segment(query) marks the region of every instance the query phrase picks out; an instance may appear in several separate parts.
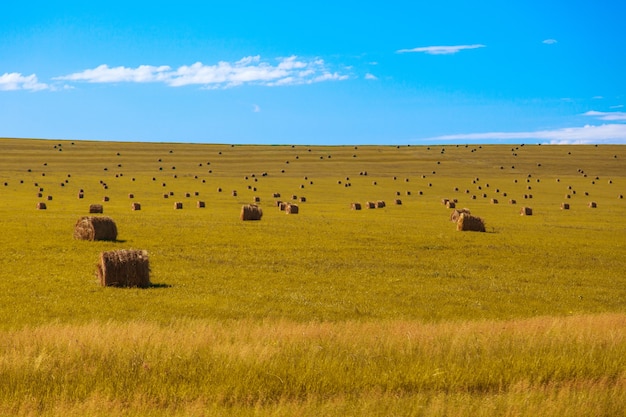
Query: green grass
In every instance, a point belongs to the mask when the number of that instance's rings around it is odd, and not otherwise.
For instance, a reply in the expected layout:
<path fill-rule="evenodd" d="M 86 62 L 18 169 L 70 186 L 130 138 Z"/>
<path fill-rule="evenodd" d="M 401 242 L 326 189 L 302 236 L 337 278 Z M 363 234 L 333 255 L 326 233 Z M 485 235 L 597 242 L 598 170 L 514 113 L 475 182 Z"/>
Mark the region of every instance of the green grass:
<path fill-rule="evenodd" d="M 624 411 L 624 324 L 626 308 L 626 199 L 626 174 L 624 146 L 549 146 L 315 147 L 113 143 L 0 139 L 0 226 L 4 242 L 0 268 L 0 378 L 0 414 L 285 415 L 537 415 L 585 415 L 584 403 L 605 405 L 598 415 L 615 415 Z M 100 251 L 127 248 L 148 249 L 153 287 L 145 290 L 98 287 L 94 272 Z M 118 242 L 85 242 L 72 239 L 74 222 L 94 203 L 104 204 L 104 214 L 116 220 Z M 452 198 L 486 220 L 487 233 L 457 232 L 441 199 Z M 264 214 L 260 222 L 240 222 L 239 210 L 259 195 Z M 275 207 L 275 192 L 284 200 L 305 196 L 298 215 L 286 215 Z M 352 211 L 349 203 L 381 200 L 388 204 L 384 209 Z M 533 207 L 533 216 L 519 216 L 521 206 Z M 131 211 L 131 201 L 141 202 L 142 211 Z M 37 201 L 46 201 L 48 210 L 35 210 Z M 183 201 L 184 210 L 173 210 L 174 201 Z M 206 201 L 206 209 L 195 208 L 196 200 Z M 571 210 L 560 210 L 561 202 L 570 202 Z M 152 371 L 143 374 L 145 361 Z"/>

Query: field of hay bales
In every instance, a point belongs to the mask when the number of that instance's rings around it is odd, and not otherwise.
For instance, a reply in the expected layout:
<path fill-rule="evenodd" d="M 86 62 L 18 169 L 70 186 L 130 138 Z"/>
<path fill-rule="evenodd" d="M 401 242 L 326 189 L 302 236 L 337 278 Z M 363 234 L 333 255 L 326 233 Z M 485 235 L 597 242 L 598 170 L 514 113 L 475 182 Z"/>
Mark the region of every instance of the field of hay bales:
<path fill-rule="evenodd" d="M 420 146 L 257 146 L 0 139 L 0 224 L 4 242 L 0 268 L 0 409 L 2 415 L 489 415 L 616 415 L 626 411 L 626 193 L 626 148 L 622 146 L 474 145 Z M 114 288 L 100 285 L 96 270 L 103 251 L 147 250 L 150 272 L 148 288 Z M 74 227 L 83 216 L 105 216 L 114 220 L 117 233 L 115 240 L 76 240 Z M 455 209 L 466 208 L 484 221 L 485 232 L 459 231 L 450 218 Z M 242 207 L 253 204 L 263 211 L 260 221 L 241 221 Z M 297 207 L 297 215 L 287 215 L 278 202 Z M 101 205 L 101 213 L 90 213 L 93 205 Z"/>

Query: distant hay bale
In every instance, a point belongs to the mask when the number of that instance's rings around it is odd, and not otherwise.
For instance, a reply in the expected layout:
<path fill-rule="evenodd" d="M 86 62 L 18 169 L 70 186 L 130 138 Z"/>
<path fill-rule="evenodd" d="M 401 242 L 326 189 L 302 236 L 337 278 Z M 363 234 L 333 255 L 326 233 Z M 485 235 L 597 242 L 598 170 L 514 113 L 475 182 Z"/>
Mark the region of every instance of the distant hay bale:
<path fill-rule="evenodd" d="M 100 256 L 100 262 L 97 266 L 96 274 L 101 285 L 104 286 L 127 287 L 136 287 L 145 288 L 151 285 L 149 277 L 150 273 L 148 255 L 147 251 L 143 250 L 113 250 L 115 251 L 102 252 Z"/>
<path fill-rule="evenodd" d="M 232 194 L 233 197 L 237 197 L 237 192 L 238 191 L 234 190 L 233 189 Z"/>
<path fill-rule="evenodd" d="M 299 200 L 301 202 L 305 202 L 307 201 L 306 198 L 307 197 L 301 196 Z"/>
<path fill-rule="evenodd" d="M 141 210 L 141 204 L 136 202 L 131 204 L 131 208 L 133 211 L 137 211 Z"/>
<path fill-rule="evenodd" d="M 103 205 L 99 204 L 91 204 L 89 208 L 89 213 L 95 214 L 96 213 L 103 213 Z"/>
<path fill-rule="evenodd" d="M 197 201 L 197 208 L 205 208 L 205 202 L 203 201 Z"/>
<path fill-rule="evenodd" d="M 592 201 L 593 202 L 589 202 L 589 205 L 588 203 L 589 208 L 595 208 L 597 207 L 597 203 Z"/>
<path fill-rule="evenodd" d="M 485 223 L 483 219 L 479 217 L 466 213 L 461 213 L 457 221 L 457 231 L 473 231 L 484 232 L 486 231 L 485 227 Z"/>
<path fill-rule="evenodd" d="M 457 209 L 453 210 L 450 216 L 450 221 L 451 221 L 456 223 L 461 215 L 461 214 L 465 214 L 469 215 L 471 214 L 469 209 L 465 208 L 459 208 L 461 209 Z"/>
<path fill-rule="evenodd" d="M 83 199 L 84 197 L 84 193 L 80 192 L 79 192 L 77 196 L 78 199 Z"/>
<path fill-rule="evenodd" d="M 256 196 L 254 198 L 254 202 L 257 203 L 261 201 L 260 197 Z"/>
<path fill-rule="evenodd" d="M 46 203 L 42 202 L 38 202 L 37 205 L 37 209 L 40 210 L 46 210 L 47 208 Z"/>
<path fill-rule="evenodd" d="M 376 208 L 376 204 L 375 203 L 370 201 L 365 204 L 366 206 L 366 208 L 370 209 L 374 209 Z"/>
<path fill-rule="evenodd" d="M 84 216 L 79 219 L 75 225 L 73 236 L 74 238 L 79 240 L 100 241 L 115 241 L 117 238 L 117 228 L 115 223 L 110 217 L 92 216 Z"/>
<path fill-rule="evenodd" d="M 515 204 L 517 203 L 515 199 L 510 199 L 509 202 L 509 204 Z"/>
<path fill-rule="evenodd" d="M 446 207 L 449 208 L 454 208 L 456 207 L 456 203 L 453 201 L 449 201 L 446 203 Z"/>
<path fill-rule="evenodd" d="M 49 201 L 52 201 L 53 200 L 53 196 L 51 195 L 49 195 L 45 198 Z"/>
<path fill-rule="evenodd" d="M 108 202 L 110 200 L 108 196 L 104 196 L 103 198 L 103 202 Z"/>
<path fill-rule="evenodd" d="M 361 210 L 361 204 L 359 203 L 352 203 L 351 205 L 351 209 L 354 210 Z"/>
<path fill-rule="evenodd" d="M 285 213 L 288 214 L 298 214 L 299 212 L 299 208 L 297 205 L 293 204 L 288 204 L 285 210 Z"/>
<path fill-rule="evenodd" d="M 528 207 L 522 207 L 520 211 L 520 215 L 524 216 L 528 216 L 532 215 L 532 208 Z"/>
<path fill-rule="evenodd" d="M 276 207 L 280 207 L 283 202 L 279 200 L 277 200 L 276 203 Z"/>
<path fill-rule="evenodd" d="M 183 209 L 183 203 L 181 202 L 175 202 L 174 205 L 174 209 L 179 210 L 179 209 Z"/>
<path fill-rule="evenodd" d="M 261 220 L 263 214 L 261 208 L 256 205 L 250 204 L 242 206 L 240 215 L 240 219 L 245 221 L 252 220 Z"/>
<path fill-rule="evenodd" d="M 279 198 L 281 197 L 280 193 L 273 193 L 273 198 Z"/>
<path fill-rule="evenodd" d="M 287 206 L 289 203 L 284 202 L 280 202 L 280 204 L 278 206 L 280 210 L 281 211 L 285 211 Z"/>
<path fill-rule="evenodd" d="M 398 205 L 402 205 L 402 200 L 400 199 L 395 199 L 395 204 Z"/>
<path fill-rule="evenodd" d="M 445 198 L 444 197 L 441 201 L 441 202 L 443 205 L 447 205 L 449 201 L 449 199 Z"/>
<path fill-rule="evenodd" d="M 134 198 L 134 194 L 130 193 L 129 192 L 128 197 L 129 199 L 133 199 Z"/>
<path fill-rule="evenodd" d="M 498 200 L 494 198 L 492 198 L 491 201 L 492 204 L 498 204 Z"/>
<path fill-rule="evenodd" d="M 570 204 L 568 203 L 561 203 L 561 209 L 564 210 L 569 210 L 570 208 Z"/>
<path fill-rule="evenodd" d="M 381 200 L 382 201 L 377 201 L 376 204 L 377 208 L 382 208 L 386 207 L 386 206 L 385 202 Z"/>

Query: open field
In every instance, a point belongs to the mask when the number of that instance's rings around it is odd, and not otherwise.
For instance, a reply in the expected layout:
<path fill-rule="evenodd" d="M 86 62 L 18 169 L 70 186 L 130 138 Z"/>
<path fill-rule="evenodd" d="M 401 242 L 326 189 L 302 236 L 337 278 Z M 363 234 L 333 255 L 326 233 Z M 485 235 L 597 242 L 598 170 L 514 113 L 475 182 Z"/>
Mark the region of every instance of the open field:
<path fill-rule="evenodd" d="M 394 415 L 620 415 L 626 411 L 626 199 L 626 147 L 618 146 L 485 145 L 342 147 L 194 145 L 0 139 L 0 224 L 4 242 L 0 268 L 0 382 L 0 411 L 0 415 Z M 99 287 L 94 272 L 101 251 L 131 248 L 149 251 L 152 287 L 144 290 Z M 105 216 L 115 219 L 119 234 L 116 242 L 87 242 L 72 238 L 74 223 L 88 212 L 90 204 L 103 204 Z M 442 198 L 453 199 L 486 221 L 487 233 L 457 232 Z M 239 221 L 241 205 L 251 203 L 259 196 L 262 221 Z M 299 214 L 287 215 L 276 207 L 276 200 L 298 202 Z M 351 202 L 385 201 L 385 208 L 350 210 Z M 523 206 L 532 207 L 533 216 L 519 216 Z M 131 202 L 141 202 L 141 211 L 131 211 Z M 37 202 L 46 202 L 47 210 L 36 210 Z M 183 202 L 183 210 L 174 210 L 174 202 Z"/>

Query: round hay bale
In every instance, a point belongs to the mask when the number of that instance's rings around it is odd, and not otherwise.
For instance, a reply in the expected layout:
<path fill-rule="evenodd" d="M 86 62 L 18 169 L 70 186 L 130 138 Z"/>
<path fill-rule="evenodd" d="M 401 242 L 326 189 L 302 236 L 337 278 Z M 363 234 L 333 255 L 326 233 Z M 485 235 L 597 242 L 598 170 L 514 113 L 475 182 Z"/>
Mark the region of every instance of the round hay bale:
<path fill-rule="evenodd" d="M 457 231 L 473 231 L 484 232 L 486 231 L 485 227 L 485 223 L 483 219 L 479 217 L 466 213 L 461 213 L 457 221 Z"/>
<path fill-rule="evenodd" d="M 498 200 L 494 198 L 492 198 L 491 201 L 492 204 L 498 204 Z"/>
<path fill-rule="evenodd" d="M 354 210 L 361 210 L 361 204 L 359 203 L 352 203 L 351 205 L 351 209 Z"/>
<path fill-rule="evenodd" d="M 261 208 L 256 205 L 250 204 L 242 206 L 240 215 L 240 219 L 245 221 L 252 220 L 261 220 L 263 214 Z"/>
<path fill-rule="evenodd" d="M 456 207 L 456 203 L 453 201 L 449 201 L 446 203 L 446 207 L 449 208 L 454 208 Z"/>
<path fill-rule="evenodd" d="M 46 203 L 44 202 L 38 202 L 37 205 L 37 209 L 40 210 L 46 210 L 47 208 Z"/>
<path fill-rule="evenodd" d="M 561 203 L 561 209 L 564 210 L 569 210 L 570 208 L 570 204 L 568 203 Z"/>
<path fill-rule="evenodd" d="M 181 202 L 175 202 L 174 205 L 174 209 L 178 210 L 183 209 L 183 203 Z"/>
<path fill-rule="evenodd" d="M 385 202 L 381 200 L 382 201 L 377 201 L 376 204 L 377 208 L 382 208 L 386 207 L 386 203 Z"/>
<path fill-rule="evenodd" d="M 307 201 L 306 198 L 307 197 L 301 196 L 299 199 L 300 202 L 305 202 Z"/>
<path fill-rule="evenodd" d="M 80 240 L 99 241 L 115 241 L 117 238 L 117 228 L 115 223 L 110 217 L 104 217 L 84 216 L 79 219 L 75 225 L 73 237 Z"/>
<path fill-rule="evenodd" d="M 100 256 L 100 262 L 97 266 L 96 274 L 101 285 L 104 286 L 127 287 L 136 287 L 145 288 L 151 285 L 149 276 L 150 272 L 148 254 L 146 250 L 116 250 L 114 251 L 102 252 Z"/>
<path fill-rule="evenodd" d="M 462 214 L 471 214 L 469 209 L 465 208 L 460 208 L 462 209 L 457 209 L 453 210 L 450 216 L 450 221 L 454 222 L 456 223 L 461 215 Z"/>
<path fill-rule="evenodd" d="M 520 211 L 520 215 L 524 216 L 528 216 L 532 215 L 532 208 L 528 207 L 522 207 Z"/>
<path fill-rule="evenodd" d="M 592 201 L 593 202 L 589 202 L 588 206 L 590 207 L 588 208 L 597 208 L 597 203 Z"/>
<path fill-rule="evenodd" d="M 509 202 L 509 204 L 515 204 L 517 203 L 515 199 L 510 199 Z"/>
<path fill-rule="evenodd" d="M 373 202 L 370 201 L 366 203 L 366 207 L 369 209 L 374 209 L 376 208 L 376 204 Z"/>
<path fill-rule="evenodd" d="M 137 211 L 141 210 L 141 204 L 136 202 L 131 204 L 131 208 L 133 211 Z"/>
<path fill-rule="evenodd" d="M 197 201 L 197 208 L 205 208 L 205 202 L 203 201 Z"/>
<path fill-rule="evenodd" d="M 293 204 L 288 204 L 285 210 L 285 213 L 288 214 L 298 214 L 299 212 L 299 208 L 297 205 Z"/>
<path fill-rule="evenodd" d="M 111 199 L 107 196 L 104 196 L 103 198 L 103 202 L 107 202 Z"/>
<path fill-rule="evenodd" d="M 89 212 L 90 214 L 103 213 L 103 205 L 99 204 L 91 204 L 89 208 Z"/>
<path fill-rule="evenodd" d="M 402 200 L 400 199 L 395 199 L 395 204 L 398 205 L 402 205 Z"/>

